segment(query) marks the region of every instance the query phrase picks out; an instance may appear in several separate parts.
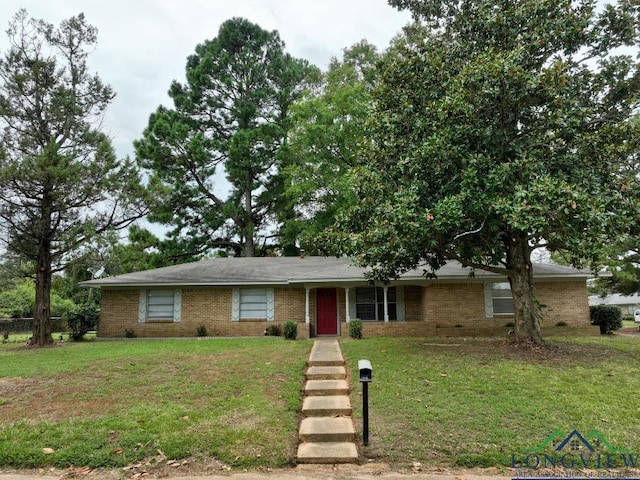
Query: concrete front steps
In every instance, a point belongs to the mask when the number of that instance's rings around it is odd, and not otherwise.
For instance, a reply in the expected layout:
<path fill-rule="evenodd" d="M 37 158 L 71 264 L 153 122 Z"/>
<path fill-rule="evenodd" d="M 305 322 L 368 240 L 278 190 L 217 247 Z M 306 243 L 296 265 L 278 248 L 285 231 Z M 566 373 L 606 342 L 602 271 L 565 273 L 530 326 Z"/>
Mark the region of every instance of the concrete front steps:
<path fill-rule="evenodd" d="M 297 463 L 356 463 L 359 458 L 355 442 L 355 431 L 351 417 L 352 412 L 344 360 L 337 339 L 322 339 L 315 341 L 310 356 L 306 373 L 305 396 L 302 407 L 303 419 L 300 424 L 299 435 L 300 442 L 297 454 Z"/>

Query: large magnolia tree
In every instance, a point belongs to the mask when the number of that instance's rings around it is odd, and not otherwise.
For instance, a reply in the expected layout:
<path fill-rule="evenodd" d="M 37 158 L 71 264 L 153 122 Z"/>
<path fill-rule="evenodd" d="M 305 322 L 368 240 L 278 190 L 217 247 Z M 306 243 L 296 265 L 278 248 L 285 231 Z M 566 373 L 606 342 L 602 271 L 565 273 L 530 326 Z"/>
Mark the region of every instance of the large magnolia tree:
<path fill-rule="evenodd" d="M 39 345 L 52 343 L 50 298 L 52 273 L 61 269 L 79 248 L 99 235 L 111 230 L 125 227 L 145 213 L 136 200 L 141 192 L 137 171 L 129 161 L 118 161 L 107 135 L 100 130 L 102 115 L 114 96 L 112 89 L 89 71 L 87 63 L 88 51 L 95 47 L 98 30 L 87 24 L 82 14 L 62 22 L 58 28 L 43 21 L 29 18 L 26 11 L 22 10 L 11 21 L 9 31 L 10 47 L 0 61 L 0 226 L 2 233 L 0 240 L 11 254 L 27 261 L 35 267 L 35 300 L 33 342 Z"/>
<path fill-rule="evenodd" d="M 382 67 L 382 85 L 375 98 L 376 108 L 370 123 L 369 147 L 363 154 L 369 162 L 352 173 L 358 202 L 345 216 L 340 227 L 329 233 L 327 245 L 339 253 L 356 255 L 364 265 L 372 266 L 375 278 L 386 279 L 423 264 L 428 274 L 436 272 L 447 260 L 456 260 L 467 266 L 508 276 L 514 297 L 516 339 L 541 343 L 540 323 L 542 311 L 534 296 L 532 252 L 537 247 L 566 250 L 575 266 L 595 258 L 602 245 L 619 232 L 624 232 L 637 207 L 630 192 L 638 189 L 638 179 L 627 166 L 638 156 L 639 125 L 633 121 L 639 110 L 640 77 L 638 55 L 640 6 L 628 0 L 598 10 L 594 1 L 544 0 L 493 1 L 483 0 L 389 0 L 394 7 L 411 9 L 416 21 L 387 56 Z"/>

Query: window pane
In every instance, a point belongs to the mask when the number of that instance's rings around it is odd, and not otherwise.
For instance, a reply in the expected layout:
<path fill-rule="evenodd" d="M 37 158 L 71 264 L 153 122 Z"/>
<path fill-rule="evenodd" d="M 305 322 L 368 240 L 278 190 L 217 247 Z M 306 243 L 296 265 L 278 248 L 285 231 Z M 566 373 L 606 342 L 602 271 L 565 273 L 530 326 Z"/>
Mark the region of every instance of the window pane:
<path fill-rule="evenodd" d="M 389 320 L 397 320 L 397 312 L 396 303 L 388 303 L 388 310 Z M 383 302 L 377 304 L 378 317 L 378 320 L 383 321 L 384 319 L 384 303 Z"/>
<path fill-rule="evenodd" d="M 499 314 L 509 314 L 514 313 L 513 303 L 512 299 L 494 299 L 493 304 L 494 309 L 494 313 Z"/>
<path fill-rule="evenodd" d="M 496 283 L 492 285 L 492 291 L 493 309 L 495 314 L 510 314 L 514 313 L 512 294 L 509 282 L 503 282 L 501 283 Z"/>
<path fill-rule="evenodd" d="M 361 320 L 376 320 L 375 313 L 375 304 L 356 304 L 356 317 Z"/>
<path fill-rule="evenodd" d="M 389 287 L 387 293 L 387 299 L 388 303 L 395 303 L 396 301 L 396 287 Z M 384 301 L 384 297 L 381 297 L 380 301 L 382 302 Z"/>
<path fill-rule="evenodd" d="M 389 319 L 392 320 L 397 320 L 397 304 L 395 303 L 389 303 L 388 307 Z"/>
<path fill-rule="evenodd" d="M 174 307 L 174 292 L 170 290 L 151 290 L 147 292 L 147 319 L 173 319 Z"/>
<path fill-rule="evenodd" d="M 266 289 L 240 289 L 240 318 L 267 318 L 267 293 Z"/>
<path fill-rule="evenodd" d="M 373 320 L 384 321 L 384 287 L 356 287 L 356 317 L 362 320 Z M 397 320 L 396 295 L 396 287 L 388 287 L 387 294 L 388 311 L 390 320 Z"/>
<path fill-rule="evenodd" d="M 356 287 L 356 303 L 375 303 L 375 289 L 372 287 Z"/>

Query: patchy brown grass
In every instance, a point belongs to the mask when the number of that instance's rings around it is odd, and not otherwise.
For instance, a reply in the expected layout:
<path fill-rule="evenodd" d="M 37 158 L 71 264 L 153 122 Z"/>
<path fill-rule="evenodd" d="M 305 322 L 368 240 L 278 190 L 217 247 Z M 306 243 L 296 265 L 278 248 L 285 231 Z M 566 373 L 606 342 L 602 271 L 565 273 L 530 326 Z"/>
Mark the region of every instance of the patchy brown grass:
<path fill-rule="evenodd" d="M 281 339 L 204 340 L 109 342 L 96 342 L 44 350 L 0 349 L 0 415 L 3 420 L 0 430 L 0 465 L 66 465 L 70 462 L 94 467 L 131 464 L 155 457 L 158 450 L 170 458 L 216 458 L 227 465 L 272 466 L 287 464 L 291 459 L 291 443 L 295 440 L 304 366 L 311 346 L 310 342 L 285 342 Z M 42 446 L 51 447 L 55 453 L 43 456 Z M 26 436 L 33 437 L 21 442 L 15 440 Z"/>

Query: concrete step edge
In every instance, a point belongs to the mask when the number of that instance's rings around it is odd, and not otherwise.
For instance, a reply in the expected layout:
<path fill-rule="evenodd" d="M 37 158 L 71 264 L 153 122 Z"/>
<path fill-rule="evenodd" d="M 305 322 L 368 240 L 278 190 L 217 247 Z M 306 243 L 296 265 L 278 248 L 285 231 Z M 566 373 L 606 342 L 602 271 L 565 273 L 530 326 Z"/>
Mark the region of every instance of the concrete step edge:
<path fill-rule="evenodd" d="M 352 416 L 353 410 L 349 396 L 345 395 L 321 396 L 308 396 L 303 400 L 302 409 L 302 413 L 306 416 L 322 417 L 341 416 Z"/>
<path fill-rule="evenodd" d="M 355 430 L 351 418 L 347 416 L 338 416 L 336 417 L 308 417 L 302 420 L 299 429 L 299 440 L 307 442 L 352 442 L 355 438 Z"/>
<path fill-rule="evenodd" d="M 311 359 L 307 362 L 307 366 L 310 367 L 314 366 L 318 367 L 327 366 L 345 366 L 345 361 L 343 360 L 311 360 Z"/>
<path fill-rule="evenodd" d="M 316 396 L 320 395 L 324 396 L 329 395 L 348 395 L 350 391 L 350 387 L 346 380 L 308 380 L 305 384 L 304 391 L 306 395 L 312 396 Z"/>
<path fill-rule="evenodd" d="M 314 442 L 305 442 L 298 445 L 297 458 L 297 463 L 354 463 L 358 461 L 359 457 L 356 445 L 352 442 L 324 442 L 320 443 Z"/>
<path fill-rule="evenodd" d="M 346 380 L 347 376 L 345 367 L 340 367 L 332 366 L 330 367 L 309 367 L 306 372 L 305 376 L 307 380 Z"/>

